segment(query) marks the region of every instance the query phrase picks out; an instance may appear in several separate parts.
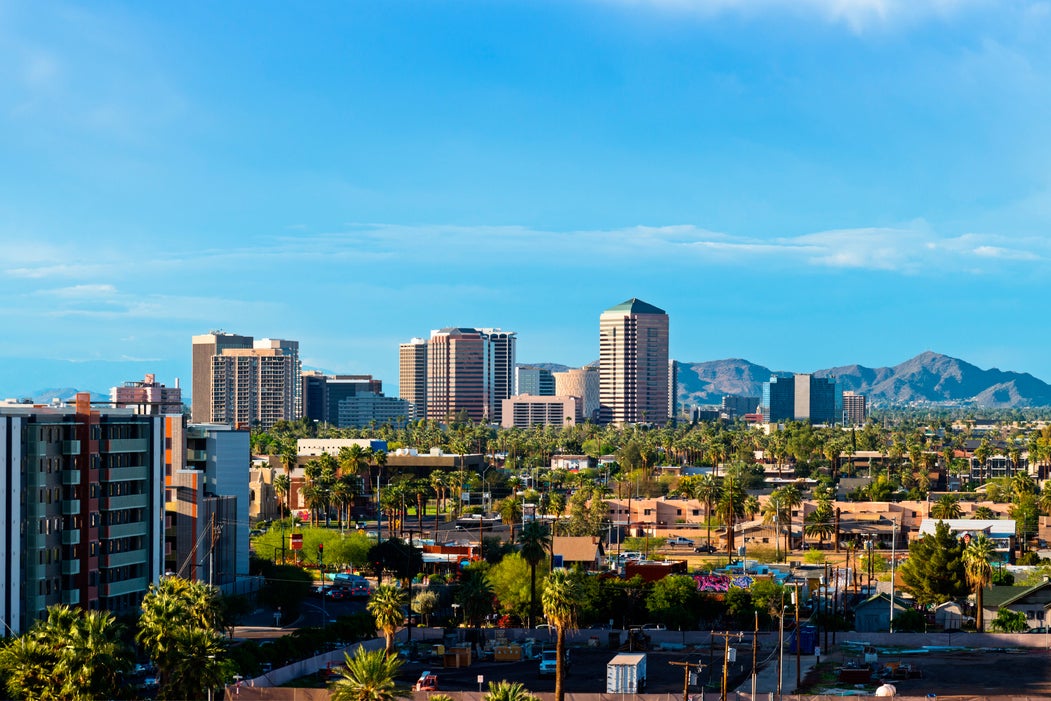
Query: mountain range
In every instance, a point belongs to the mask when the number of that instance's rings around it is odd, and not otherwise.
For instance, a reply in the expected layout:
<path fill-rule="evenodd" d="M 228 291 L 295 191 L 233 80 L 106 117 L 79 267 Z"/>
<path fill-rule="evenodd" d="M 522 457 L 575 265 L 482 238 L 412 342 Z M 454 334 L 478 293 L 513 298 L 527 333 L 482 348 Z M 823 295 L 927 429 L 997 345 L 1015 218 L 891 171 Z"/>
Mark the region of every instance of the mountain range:
<path fill-rule="evenodd" d="M 1051 405 L 1051 386 L 1029 374 L 993 369 L 984 370 L 962 360 L 928 351 L 893 367 L 869 368 L 857 364 L 813 371 L 816 377 L 836 377 L 844 391 L 852 391 L 866 395 L 870 405 L 942 404 L 972 405 L 994 408 L 1014 408 Z M 694 405 L 720 404 L 723 395 L 761 396 L 763 383 L 774 375 L 791 376 L 792 372 L 774 371 L 742 359 L 727 359 L 712 361 L 679 363 L 678 396 L 681 402 Z"/>

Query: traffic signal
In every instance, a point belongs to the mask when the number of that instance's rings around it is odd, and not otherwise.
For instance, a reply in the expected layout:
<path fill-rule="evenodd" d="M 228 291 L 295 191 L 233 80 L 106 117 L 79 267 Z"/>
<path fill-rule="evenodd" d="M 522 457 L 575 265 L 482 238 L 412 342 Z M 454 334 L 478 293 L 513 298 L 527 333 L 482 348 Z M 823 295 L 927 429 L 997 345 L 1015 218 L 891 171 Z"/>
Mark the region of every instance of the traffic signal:
<path fill-rule="evenodd" d="M 323 554 L 324 549 L 324 545 L 323 543 L 319 543 L 318 546 L 318 550 L 319 554 Z"/>

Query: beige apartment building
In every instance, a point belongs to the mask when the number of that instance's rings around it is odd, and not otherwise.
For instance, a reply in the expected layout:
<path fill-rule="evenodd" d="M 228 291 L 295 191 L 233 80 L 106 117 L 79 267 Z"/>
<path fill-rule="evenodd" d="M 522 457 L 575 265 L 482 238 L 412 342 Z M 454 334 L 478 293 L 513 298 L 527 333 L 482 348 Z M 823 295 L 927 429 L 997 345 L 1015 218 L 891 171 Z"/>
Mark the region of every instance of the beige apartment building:
<path fill-rule="evenodd" d="M 575 396 L 538 396 L 527 394 L 521 394 L 502 400 L 502 426 L 506 428 L 514 427 L 527 428 L 535 425 L 552 426 L 567 426 L 574 425 L 582 420 L 581 399 Z"/>

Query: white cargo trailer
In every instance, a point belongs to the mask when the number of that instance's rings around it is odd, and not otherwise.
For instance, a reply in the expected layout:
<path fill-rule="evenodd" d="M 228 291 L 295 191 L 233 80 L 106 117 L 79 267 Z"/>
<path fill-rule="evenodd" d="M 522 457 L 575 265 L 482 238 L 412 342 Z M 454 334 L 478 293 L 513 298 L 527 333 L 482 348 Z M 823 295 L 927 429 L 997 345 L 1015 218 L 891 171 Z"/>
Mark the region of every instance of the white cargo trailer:
<path fill-rule="evenodd" d="M 626 653 L 616 655 L 607 665 L 607 682 L 606 693 L 628 693 L 633 694 L 642 692 L 645 688 L 646 682 L 646 663 L 647 655 L 643 653 Z"/>

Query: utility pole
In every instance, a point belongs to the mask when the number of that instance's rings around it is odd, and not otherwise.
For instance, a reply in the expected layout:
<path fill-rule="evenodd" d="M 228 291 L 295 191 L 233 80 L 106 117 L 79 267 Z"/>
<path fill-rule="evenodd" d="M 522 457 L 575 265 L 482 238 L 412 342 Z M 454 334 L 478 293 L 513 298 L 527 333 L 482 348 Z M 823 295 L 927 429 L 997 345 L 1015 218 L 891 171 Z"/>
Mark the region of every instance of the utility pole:
<path fill-rule="evenodd" d="M 727 697 L 728 675 L 728 668 L 730 653 L 729 641 L 732 637 L 740 641 L 744 635 L 740 632 L 736 633 L 727 632 L 721 633 L 712 633 L 712 637 L 724 637 L 724 654 L 722 675 L 721 688 L 721 701 L 726 701 Z"/>
<path fill-rule="evenodd" d="M 210 538 L 208 582 L 209 586 L 213 586 L 214 558 L 214 553 L 218 538 L 216 527 L 216 514 L 213 506 L 210 521 Z"/>
<path fill-rule="evenodd" d="M 670 661 L 669 664 L 673 666 L 682 667 L 684 671 L 683 693 L 682 697 L 683 701 L 689 701 L 689 690 L 690 671 L 694 666 L 693 664 L 687 661 Z M 703 668 L 703 665 L 699 660 L 696 664 L 696 672 L 698 675 Z"/>
<path fill-rule="evenodd" d="M 751 679 L 752 683 L 751 696 L 751 701 L 755 701 L 756 688 L 757 682 L 757 655 L 758 643 L 757 643 L 759 623 L 758 616 L 758 611 L 755 611 L 755 617 L 752 646 L 752 670 Z"/>

